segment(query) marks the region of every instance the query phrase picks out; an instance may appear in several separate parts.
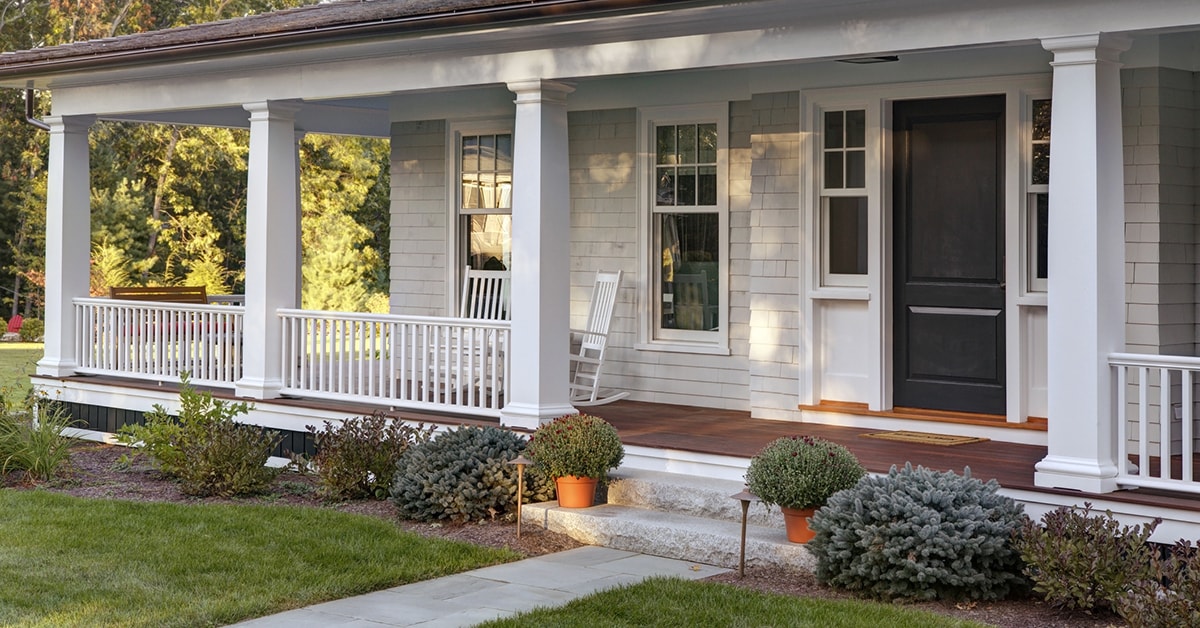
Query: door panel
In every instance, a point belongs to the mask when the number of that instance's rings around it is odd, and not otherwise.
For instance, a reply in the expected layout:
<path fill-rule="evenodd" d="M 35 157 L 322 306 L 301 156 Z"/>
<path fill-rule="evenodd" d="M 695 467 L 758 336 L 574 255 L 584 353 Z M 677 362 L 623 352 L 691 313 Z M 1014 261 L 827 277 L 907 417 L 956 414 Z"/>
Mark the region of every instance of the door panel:
<path fill-rule="evenodd" d="M 1003 169 L 1004 96 L 988 96 L 896 102 L 893 111 L 895 141 L 893 193 L 894 237 L 894 374 L 893 401 L 895 406 L 1000 414 L 1005 412 Z"/>

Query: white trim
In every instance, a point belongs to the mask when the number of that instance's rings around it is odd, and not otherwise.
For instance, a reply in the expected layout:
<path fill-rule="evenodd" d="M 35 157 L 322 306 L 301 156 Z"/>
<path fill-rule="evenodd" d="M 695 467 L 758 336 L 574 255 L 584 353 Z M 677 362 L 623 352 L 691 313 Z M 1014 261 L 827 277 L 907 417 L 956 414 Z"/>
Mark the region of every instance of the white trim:
<path fill-rule="evenodd" d="M 899 100 L 1001 94 L 1006 96 L 1004 147 L 1004 208 L 1006 308 L 1006 355 L 1007 417 L 1010 422 L 1024 422 L 1028 397 L 1023 350 L 1028 332 L 1020 323 L 1020 306 L 1038 306 L 1042 300 L 1023 289 L 1025 233 L 1027 149 L 1023 146 L 1027 133 L 1025 102 L 1049 91 L 1051 74 L 1040 74 L 809 90 L 802 93 L 802 136 L 801 183 L 801 265 L 807 267 L 801 279 L 802 304 L 801 345 L 811 348 L 803 354 L 799 392 L 800 403 L 815 404 L 821 397 L 818 302 L 837 299 L 866 300 L 872 325 L 864 332 L 870 335 L 868 342 L 877 348 L 868 367 L 869 389 L 867 403 L 870 410 L 886 410 L 892 406 L 892 216 L 891 181 L 892 165 L 891 104 Z M 821 178 L 821 112 L 842 109 L 867 108 L 868 273 L 864 292 L 832 290 L 825 282 L 821 204 L 823 184 Z"/>
<path fill-rule="evenodd" d="M 729 342 L 729 190 L 728 186 L 729 120 L 729 107 L 727 102 L 639 108 L 637 118 L 637 174 L 639 287 L 636 304 L 638 337 L 634 346 L 637 350 L 730 355 Z M 659 330 L 656 322 L 660 319 L 656 294 L 658 265 L 662 262 L 650 254 L 653 234 L 654 203 L 654 140 L 653 127 L 657 124 L 713 123 L 717 124 L 718 143 L 717 158 L 717 189 L 716 204 L 713 209 L 684 207 L 675 209 L 670 213 L 717 213 L 720 238 L 718 249 L 719 298 L 718 315 L 719 325 L 716 331 Z"/>

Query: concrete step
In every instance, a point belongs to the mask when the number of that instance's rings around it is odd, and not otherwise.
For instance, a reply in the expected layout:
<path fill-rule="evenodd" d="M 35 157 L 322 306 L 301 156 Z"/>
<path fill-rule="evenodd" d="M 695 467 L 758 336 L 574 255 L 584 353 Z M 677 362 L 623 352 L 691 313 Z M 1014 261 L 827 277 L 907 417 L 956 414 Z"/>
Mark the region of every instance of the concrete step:
<path fill-rule="evenodd" d="M 627 506 L 740 523 L 742 516 L 740 501 L 730 497 L 744 490 L 744 484 L 739 482 L 651 471 L 621 469 L 614 473 L 608 489 L 608 504 Z M 768 507 L 758 502 L 751 502 L 748 517 L 749 523 L 757 526 L 783 529 L 784 524 L 782 513 L 777 507 Z"/>
<path fill-rule="evenodd" d="M 739 505 L 738 522 L 614 504 L 599 505 L 589 508 L 560 508 L 556 501 L 525 505 L 522 510 L 523 524 L 540 526 L 549 530 L 565 534 L 583 543 L 735 569 L 738 565 L 741 527 Z M 746 564 L 748 569 L 757 566 L 778 566 L 793 569 L 813 570 L 815 562 L 805 546 L 788 542 L 782 528 L 749 525 L 747 529 Z"/>

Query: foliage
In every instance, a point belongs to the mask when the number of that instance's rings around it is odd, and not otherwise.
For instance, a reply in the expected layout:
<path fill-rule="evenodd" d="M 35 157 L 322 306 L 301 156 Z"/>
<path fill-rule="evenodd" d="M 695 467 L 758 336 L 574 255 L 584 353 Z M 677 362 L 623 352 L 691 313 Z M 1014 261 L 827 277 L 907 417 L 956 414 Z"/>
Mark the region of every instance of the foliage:
<path fill-rule="evenodd" d="M 578 599 L 559 607 L 543 608 L 480 624 L 480 628 L 594 628 L 600 626 L 787 626 L 795 628 L 854 628 L 867 627 L 908 628 L 978 627 L 978 624 L 918 610 L 857 600 L 828 600 L 758 592 L 727 584 L 658 577 L 652 577 L 640 583 L 613 588 Z"/>
<path fill-rule="evenodd" d="M 1042 515 L 1041 526 L 1031 521 L 1025 521 L 1013 543 L 1026 564 L 1025 572 L 1034 581 L 1034 590 L 1042 594 L 1051 605 L 1068 610 L 1090 610 L 1112 607 L 1116 599 L 1134 583 L 1151 578 L 1151 552 L 1147 542 L 1160 520 L 1136 526 L 1123 526 L 1107 511 L 1101 516 L 1092 516 L 1090 503 L 1085 502 L 1083 510 L 1063 507 Z"/>
<path fill-rule="evenodd" d="M 22 471 L 31 479 L 44 481 L 52 479 L 56 473 L 69 459 L 70 448 L 74 440 L 62 434 L 63 430 L 73 425 L 75 421 L 58 405 L 43 399 L 32 409 L 16 411 L 6 410 L 0 412 L 0 475 L 12 471 Z"/>
<path fill-rule="evenodd" d="M 1012 534 L 1026 519 L 1019 504 L 998 493 L 999 486 L 994 480 L 984 483 L 970 477 L 969 470 L 961 476 L 951 472 L 938 472 L 907 464 L 902 471 L 893 467 L 886 477 L 864 477 L 854 488 L 835 494 L 809 521 L 817 536 L 807 546 L 817 560 L 816 578 L 821 582 L 884 599 L 998 599 L 1025 587 L 1020 558 L 1009 542 Z"/>
<path fill-rule="evenodd" d="M 391 491 L 391 499 L 402 517 L 425 521 L 468 521 L 492 518 L 512 512 L 515 508 L 518 485 L 518 468 L 507 463 L 521 454 L 526 445 L 524 439 L 510 431 L 494 427 L 465 426 L 444 433 L 431 440 L 413 446 L 400 457 Z M 524 502 L 547 501 L 553 497 L 553 483 L 543 474 L 530 467 L 526 470 Z"/>
<path fill-rule="evenodd" d="M 319 430 L 314 426 L 307 426 L 307 430 L 314 434 L 317 453 L 314 460 L 321 493 L 324 497 L 343 500 L 362 498 L 385 499 L 397 464 L 402 455 L 410 446 L 427 441 L 433 435 L 434 427 L 413 426 L 398 420 L 391 420 L 378 410 L 370 416 L 347 419 L 339 423 L 324 421 L 324 428 Z"/>
<path fill-rule="evenodd" d="M 0 538 L 5 539 L 0 566 L 0 626 L 104 626 L 132 628 L 223 626 L 260 616 L 517 559 L 515 552 L 417 536 L 386 520 L 329 509 L 239 504 L 155 503 L 116 499 L 84 499 L 43 491 L 0 491 Z"/>
<path fill-rule="evenodd" d="M 751 459 L 746 475 L 746 483 L 750 492 L 767 504 L 776 504 L 786 508 L 803 509 L 820 507 L 836 492 L 853 487 L 866 472 L 855 456 L 845 447 L 826 440 L 809 436 L 780 438 L 770 443 Z"/>
<path fill-rule="evenodd" d="M 279 469 L 265 466 L 273 450 L 281 441 L 279 433 L 235 422 L 234 418 L 249 412 L 249 404 L 214 400 L 210 392 L 196 392 L 185 375 L 180 390 L 181 409 L 178 418 L 172 417 L 162 405 L 154 405 L 154 411 L 145 414 L 145 425 L 127 424 L 117 432 L 117 441 L 127 445 L 141 445 L 141 451 L 153 458 L 163 472 L 179 478 L 184 493 L 201 496 L 215 495 L 225 497 L 258 493 L 266 489 L 279 473 Z"/>
<path fill-rule="evenodd" d="M 44 323 L 41 319 L 32 318 L 23 320 L 19 335 L 22 342 L 41 342 L 44 332 Z"/>
<path fill-rule="evenodd" d="M 301 145 L 301 156 L 306 168 L 301 183 L 302 208 L 301 239 L 304 255 L 301 269 L 305 287 L 301 307 L 316 310 L 367 311 L 367 303 L 373 294 L 387 293 L 385 248 L 381 247 L 380 240 L 386 241 L 389 213 L 386 188 L 380 188 L 379 181 L 387 182 L 388 143 L 370 138 L 341 138 L 325 135 L 307 135 Z"/>
<path fill-rule="evenodd" d="M 34 372 L 37 361 L 43 356 L 43 344 L 23 343 L 0 343 L 0 410 L 21 408 L 31 393 L 30 373 Z"/>
<path fill-rule="evenodd" d="M 1180 540 L 1172 547 L 1164 549 L 1163 553 L 1153 552 L 1151 560 L 1151 577 L 1133 581 L 1125 592 L 1119 593 L 1114 601 L 1115 610 L 1134 628 L 1169 628 L 1179 626 L 1200 626 L 1200 554 L 1187 540 Z"/>
<path fill-rule="evenodd" d="M 609 470 L 619 466 L 624 456 L 624 449 L 615 428 L 601 418 L 585 414 L 575 414 L 560 417 L 540 426 L 529 440 L 528 455 L 543 472 L 552 478 L 567 476 L 606 478 Z"/>

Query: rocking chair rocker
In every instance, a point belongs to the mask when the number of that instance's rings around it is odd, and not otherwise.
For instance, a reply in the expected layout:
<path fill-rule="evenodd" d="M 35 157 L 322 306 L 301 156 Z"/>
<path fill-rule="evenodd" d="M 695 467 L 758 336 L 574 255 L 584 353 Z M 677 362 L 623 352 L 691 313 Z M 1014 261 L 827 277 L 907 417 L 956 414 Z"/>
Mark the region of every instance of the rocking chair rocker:
<path fill-rule="evenodd" d="M 579 347 L 570 357 L 571 372 L 570 401 L 574 406 L 590 406 L 604 404 L 627 397 L 629 392 L 602 391 L 599 386 L 604 360 L 607 341 L 617 294 L 622 275 L 621 271 L 611 272 L 597 271 L 590 302 L 586 328 L 582 330 L 571 330 L 573 340 L 579 336 Z"/>

